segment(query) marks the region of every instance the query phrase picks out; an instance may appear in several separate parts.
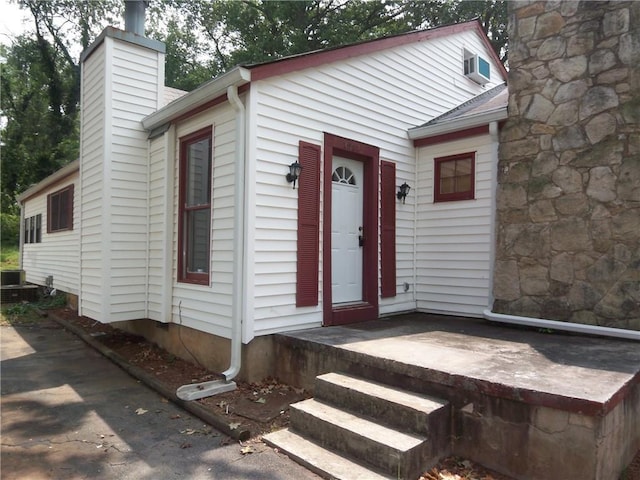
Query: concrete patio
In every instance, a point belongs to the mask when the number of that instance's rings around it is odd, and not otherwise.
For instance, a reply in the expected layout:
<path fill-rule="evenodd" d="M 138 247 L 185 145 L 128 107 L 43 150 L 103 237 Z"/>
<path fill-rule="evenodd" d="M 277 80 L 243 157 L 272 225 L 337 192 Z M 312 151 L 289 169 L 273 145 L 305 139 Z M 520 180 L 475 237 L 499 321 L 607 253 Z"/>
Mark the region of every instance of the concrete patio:
<path fill-rule="evenodd" d="M 451 403 L 451 453 L 466 457 L 519 479 L 613 479 L 618 477 L 640 447 L 640 346 L 637 342 L 507 327 L 480 320 L 422 314 L 408 314 L 350 326 L 313 329 L 276 336 L 277 374 L 282 381 L 313 390 L 315 377 L 326 372 L 343 372 L 413 392 L 435 396 Z"/>

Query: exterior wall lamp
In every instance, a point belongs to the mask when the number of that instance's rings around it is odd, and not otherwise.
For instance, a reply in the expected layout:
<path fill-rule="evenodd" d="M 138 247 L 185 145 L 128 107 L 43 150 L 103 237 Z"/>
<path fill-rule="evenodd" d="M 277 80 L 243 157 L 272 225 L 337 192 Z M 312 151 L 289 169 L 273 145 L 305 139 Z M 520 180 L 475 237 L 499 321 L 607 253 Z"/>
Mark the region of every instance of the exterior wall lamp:
<path fill-rule="evenodd" d="M 405 181 L 399 188 L 399 192 L 398 190 L 397 195 L 398 200 L 402 200 L 403 205 L 405 202 L 406 196 L 407 196 L 411 188 Z"/>
<path fill-rule="evenodd" d="M 298 161 L 293 162 L 289 167 L 289 173 L 286 174 L 286 178 L 287 182 L 292 183 L 293 183 L 293 189 L 295 189 L 296 181 L 299 177 L 302 169 L 302 167 Z"/>

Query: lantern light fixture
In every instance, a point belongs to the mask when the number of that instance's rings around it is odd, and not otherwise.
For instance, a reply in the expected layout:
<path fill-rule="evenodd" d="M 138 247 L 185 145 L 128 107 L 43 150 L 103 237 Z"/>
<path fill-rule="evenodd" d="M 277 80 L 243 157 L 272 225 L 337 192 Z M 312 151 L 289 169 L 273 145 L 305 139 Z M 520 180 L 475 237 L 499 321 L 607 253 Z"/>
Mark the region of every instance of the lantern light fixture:
<path fill-rule="evenodd" d="M 399 192 L 398 190 L 397 195 L 398 200 L 402 200 L 403 205 L 405 202 L 406 196 L 407 196 L 411 188 L 405 181 L 399 188 Z"/>
<path fill-rule="evenodd" d="M 293 189 L 295 189 L 296 182 L 300 176 L 301 171 L 302 167 L 298 161 L 294 161 L 289 167 L 289 173 L 286 174 L 286 178 L 287 182 L 292 183 L 293 183 Z"/>

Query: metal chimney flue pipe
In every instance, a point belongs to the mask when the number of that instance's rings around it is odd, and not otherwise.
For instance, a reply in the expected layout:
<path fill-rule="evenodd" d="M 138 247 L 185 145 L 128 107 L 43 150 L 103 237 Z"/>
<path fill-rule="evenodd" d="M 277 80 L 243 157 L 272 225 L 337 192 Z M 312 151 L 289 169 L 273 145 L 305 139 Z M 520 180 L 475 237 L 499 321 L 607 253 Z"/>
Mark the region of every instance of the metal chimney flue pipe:
<path fill-rule="evenodd" d="M 147 0 L 125 0 L 125 30 L 144 37 L 145 21 L 145 10 L 149 3 Z"/>

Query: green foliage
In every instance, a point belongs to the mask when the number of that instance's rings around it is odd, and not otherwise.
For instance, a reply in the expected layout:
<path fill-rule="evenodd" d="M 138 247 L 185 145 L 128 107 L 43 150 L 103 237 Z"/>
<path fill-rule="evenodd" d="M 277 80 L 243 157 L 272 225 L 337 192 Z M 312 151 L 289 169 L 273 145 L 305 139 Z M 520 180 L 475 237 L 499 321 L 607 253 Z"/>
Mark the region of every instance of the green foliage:
<path fill-rule="evenodd" d="M 67 300 L 65 294 L 59 294 L 54 296 L 43 296 L 36 302 L 29 303 L 27 302 L 3 305 L 1 309 L 1 324 L 20 325 L 26 325 L 36 323 L 41 319 L 40 310 L 59 308 L 66 306 Z"/>
<path fill-rule="evenodd" d="M 0 270 L 15 270 L 20 268 L 19 260 L 19 247 L 16 245 L 9 245 L 2 242 L 0 250 Z"/>
<path fill-rule="evenodd" d="M 20 217 L 21 216 L 7 213 L 0 213 L 0 232 L 1 236 L 0 241 L 3 247 L 5 246 L 13 246 L 17 247 L 19 243 L 20 227 Z"/>

